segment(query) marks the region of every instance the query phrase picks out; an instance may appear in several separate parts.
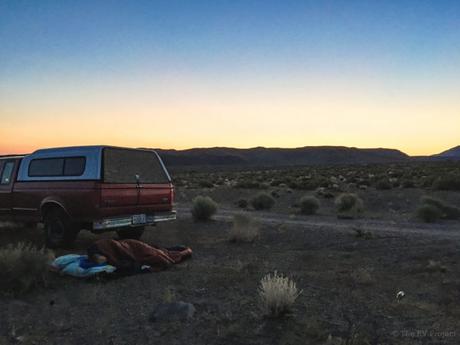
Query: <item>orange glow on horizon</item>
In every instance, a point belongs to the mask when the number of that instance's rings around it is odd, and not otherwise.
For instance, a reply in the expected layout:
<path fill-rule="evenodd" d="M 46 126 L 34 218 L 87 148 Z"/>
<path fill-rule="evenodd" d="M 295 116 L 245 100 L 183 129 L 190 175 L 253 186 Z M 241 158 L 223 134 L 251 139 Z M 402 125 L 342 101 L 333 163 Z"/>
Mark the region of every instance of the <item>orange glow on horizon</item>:
<path fill-rule="evenodd" d="M 434 95 L 435 86 L 417 90 L 380 92 L 380 85 L 366 78 L 351 84 L 330 77 L 311 77 L 307 82 L 294 79 L 288 88 L 274 83 L 260 87 L 260 82 L 249 82 L 237 88 L 231 85 L 216 89 L 214 82 L 201 80 L 196 76 L 167 80 L 162 87 L 145 80 L 131 87 L 128 80 L 117 84 L 84 86 L 84 81 L 77 85 L 59 87 L 58 81 L 41 89 L 28 90 L 20 99 L 17 94 L 5 94 L 0 105 L 2 124 L 0 136 L 0 154 L 32 152 L 37 148 L 102 144 L 132 147 L 147 147 L 180 149 L 221 146 L 243 148 L 262 146 L 268 147 L 341 146 L 368 148 L 381 147 L 398 149 L 410 155 L 428 155 L 438 153 L 460 144 L 458 134 L 460 130 L 460 103 L 453 91 Z"/>

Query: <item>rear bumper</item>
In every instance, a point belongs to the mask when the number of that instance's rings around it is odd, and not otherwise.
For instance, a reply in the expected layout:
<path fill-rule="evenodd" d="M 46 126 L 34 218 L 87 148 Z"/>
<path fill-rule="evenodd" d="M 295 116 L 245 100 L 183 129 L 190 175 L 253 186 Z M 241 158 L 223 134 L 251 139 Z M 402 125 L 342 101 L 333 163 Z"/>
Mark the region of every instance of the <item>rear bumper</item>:
<path fill-rule="evenodd" d="M 106 218 L 96 221 L 92 223 L 93 230 L 99 231 L 117 228 L 130 227 L 136 227 L 140 226 L 151 225 L 159 222 L 175 220 L 176 218 L 176 211 L 171 211 L 167 212 L 160 212 L 153 214 L 149 214 L 145 215 L 145 222 L 139 223 L 133 223 L 133 216 L 140 216 L 138 215 L 132 215 L 120 217 L 114 217 Z"/>

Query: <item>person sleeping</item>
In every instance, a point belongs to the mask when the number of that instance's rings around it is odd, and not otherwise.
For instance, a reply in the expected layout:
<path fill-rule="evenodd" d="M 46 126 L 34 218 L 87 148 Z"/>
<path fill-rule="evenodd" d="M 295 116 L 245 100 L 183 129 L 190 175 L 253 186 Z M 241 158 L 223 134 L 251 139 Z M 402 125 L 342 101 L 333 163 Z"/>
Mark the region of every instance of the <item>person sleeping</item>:
<path fill-rule="evenodd" d="M 163 248 L 147 244 L 141 241 L 132 239 L 119 240 L 109 239 L 102 239 L 97 241 L 87 249 L 88 259 L 97 264 L 102 264 L 106 263 L 115 267 L 118 274 L 132 274 L 147 271 L 160 271 L 191 257 L 192 253 L 191 248 L 179 246 L 168 248 Z"/>

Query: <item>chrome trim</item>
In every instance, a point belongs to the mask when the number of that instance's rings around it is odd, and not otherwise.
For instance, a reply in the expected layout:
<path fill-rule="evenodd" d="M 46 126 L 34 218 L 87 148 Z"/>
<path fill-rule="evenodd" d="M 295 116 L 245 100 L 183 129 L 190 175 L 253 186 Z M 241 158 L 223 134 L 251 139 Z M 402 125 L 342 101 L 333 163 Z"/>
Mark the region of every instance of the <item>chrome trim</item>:
<path fill-rule="evenodd" d="M 124 227 L 135 227 L 140 226 L 151 225 L 160 222 L 173 220 L 177 219 L 175 210 L 170 212 L 154 214 L 155 215 L 146 215 L 146 223 L 136 224 L 132 224 L 132 219 L 133 215 L 123 217 L 107 218 L 93 222 L 92 225 L 93 230 L 103 230 Z"/>
<path fill-rule="evenodd" d="M 28 208 L 14 207 L 13 210 L 28 211 L 38 211 L 38 209 L 36 208 Z"/>

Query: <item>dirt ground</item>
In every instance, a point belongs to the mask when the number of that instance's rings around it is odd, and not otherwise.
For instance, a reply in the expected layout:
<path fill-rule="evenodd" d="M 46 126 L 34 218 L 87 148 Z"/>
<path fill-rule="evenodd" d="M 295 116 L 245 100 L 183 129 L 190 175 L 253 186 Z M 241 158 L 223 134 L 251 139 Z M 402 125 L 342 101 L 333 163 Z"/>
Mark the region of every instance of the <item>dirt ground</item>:
<path fill-rule="evenodd" d="M 255 191 L 220 188 L 178 191 L 179 220 L 148 229 L 143 238 L 146 242 L 166 246 L 182 244 L 193 248 L 193 258 L 166 271 L 106 280 L 82 280 L 54 275 L 47 287 L 17 298 L 0 297 L 0 344 L 170 344 L 404 344 L 460 344 L 460 221 L 444 221 L 428 225 L 417 222 L 412 216 L 418 200 L 426 192 L 418 189 L 381 191 L 371 190 L 360 192 L 367 210 L 360 220 L 340 220 L 335 217 L 332 200 L 323 200 L 319 215 L 301 217 L 292 206 L 306 192 L 281 192 L 274 210 L 267 212 L 246 211 L 261 221 L 261 236 L 253 243 L 240 244 L 227 241 L 232 215 L 239 210 L 233 204 L 240 198 L 253 196 Z M 275 270 L 292 278 L 303 291 L 295 305 L 293 315 L 280 319 L 266 318 L 261 312 L 257 293 L 260 280 L 263 276 Z M 157 304 L 168 300 L 190 302 L 197 308 L 194 317 L 187 322 L 153 322 L 148 319 Z M 192 221 L 189 213 L 190 199 L 199 194 L 212 196 L 221 206 L 213 221 L 201 223 Z M 0 237 L 3 244 L 27 239 L 40 244 L 40 229 L 2 229 Z M 81 233 L 74 252 L 82 252 L 98 237 L 89 233 Z M 460 192 L 440 192 L 436 196 L 460 206 Z M 398 291 L 405 291 L 405 298 L 399 301 L 395 298 Z M 357 229 L 369 232 L 367 236 L 357 236 Z"/>

